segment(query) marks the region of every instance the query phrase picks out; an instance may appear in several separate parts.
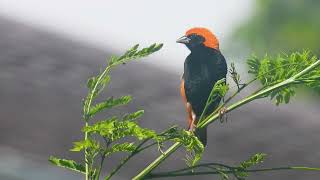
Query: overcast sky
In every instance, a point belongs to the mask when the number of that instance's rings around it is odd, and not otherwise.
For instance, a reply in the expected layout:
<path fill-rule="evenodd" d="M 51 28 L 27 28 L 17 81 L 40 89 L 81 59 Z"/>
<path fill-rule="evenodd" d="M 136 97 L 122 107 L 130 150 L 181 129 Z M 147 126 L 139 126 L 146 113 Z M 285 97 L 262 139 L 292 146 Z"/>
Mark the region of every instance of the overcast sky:
<path fill-rule="evenodd" d="M 188 53 L 188 50 L 175 42 L 178 37 L 182 36 L 188 28 L 196 26 L 203 26 L 209 28 L 217 35 L 220 40 L 222 47 L 234 28 L 244 21 L 251 14 L 253 7 L 253 0 L 228 0 L 224 1 L 218 0 L 199 0 L 195 1 L 179 0 L 164 0 L 160 1 L 144 0 L 52 0 L 0 0 L 0 15 L 12 18 L 19 21 L 37 26 L 56 33 L 65 35 L 72 38 L 92 44 L 99 47 L 120 51 L 126 49 L 133 44 L 138 43 L 145 45 L 155 42 L 161 42 L 165 44 L 164 48 L 161 52 L 154 55 L 159 61 L 153 63 L 177 70 L 181 71 L 182 65 L 185 57 Z"/>

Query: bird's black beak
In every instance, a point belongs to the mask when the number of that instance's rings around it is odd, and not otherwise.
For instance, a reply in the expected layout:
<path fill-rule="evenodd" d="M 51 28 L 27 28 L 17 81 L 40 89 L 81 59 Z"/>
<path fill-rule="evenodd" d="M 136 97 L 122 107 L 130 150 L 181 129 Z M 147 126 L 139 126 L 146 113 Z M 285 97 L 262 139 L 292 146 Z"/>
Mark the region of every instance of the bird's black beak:
<path fill-rule="evenodd" d="M 176 40 L 177 43 L 188 44 L 189 43 L 191 39 L 186 36 L 182 36 L 182 37 Z"/>

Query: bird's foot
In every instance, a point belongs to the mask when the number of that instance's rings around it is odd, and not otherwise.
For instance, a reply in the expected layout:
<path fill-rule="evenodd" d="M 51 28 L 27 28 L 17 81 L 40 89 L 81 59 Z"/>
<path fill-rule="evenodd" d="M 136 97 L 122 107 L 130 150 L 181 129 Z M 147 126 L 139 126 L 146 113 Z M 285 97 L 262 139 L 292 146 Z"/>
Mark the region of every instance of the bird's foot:
<path fill-rule="evenodd" d="M 188 131 L 193 132 L 194 132 L 196 125 L 194 124 L 195 122 L 195 120 L 192 120 L 189 126 Z"/>
<path fill-rule="evenodd" d="M 227 108 L 226 107 L 222 107 L 219 111 L 219 119 L 221 123 L 226 122 L 227 122 L 228 118 L 227 113 Z"/>
<path fill-rule="evenodd" d="M 164 153 L 163 149 L 162 151 L 163 145 L 162 143 L 158 143 L 158 150 L 161 154 L 165 154 Z"/>

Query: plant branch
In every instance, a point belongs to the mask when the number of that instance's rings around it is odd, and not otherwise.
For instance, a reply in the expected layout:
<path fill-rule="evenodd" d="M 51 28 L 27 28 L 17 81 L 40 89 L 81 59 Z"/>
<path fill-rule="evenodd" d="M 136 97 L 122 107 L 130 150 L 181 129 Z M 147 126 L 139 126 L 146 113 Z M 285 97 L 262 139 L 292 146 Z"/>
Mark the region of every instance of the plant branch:
<path fill-rule="evenodd" d="M 155 142 L 145 146 L 146 147 L 142 147 L 146 142 L 150 140 L 150 138 L 149 138 L 147 139 L 146 139 L 139 144 L 134 151 L 123 160 L 110 174 L 110 175 L 106 177 L 106 180 L 110 179 L 113 175 L 123 167 L 132 157 L 145 150 L 159 143 Z M 166 132 L 175 127 L 175 126 L 172 127 L 159 134 L 159 136 L 164 135 Z"/>
<path fill-rule="evenodd" d="M 153 174 L 149 174 L 145 179 L 149 179 L 160 178 L 169 177 L 188 176 L 208 175 L 211 174 L 220 174 L 221 172 L 227 174 L 233 174 L 234 172 L 234 170 L 221 170 L 217 171 L 210 171 L 192 172 L 192 171 L 181 173 L 174 173 L 166 172 Z M 286 167 L 268 168 L 256 169 L 240 170 L 237 171 L 241 172 L 266 172 L 270 171 L 287 170 L 301 170 L 316 171 L 320 171 L 320 168 L 302 167 L 298 167 L 295 166 L 291 167 Z M 238 168 L 233 168 L 236 169 Z"/>
<path fill-rule="evenodd" d="M 162 162 L 171 154 L 177 150 L 182 144 L 180 142 L 176 142 L 178 143 L 173 144 L 169 149 L 162 154 L 148 166 L 142 171 L 139 174 L 132 178 L 132 180 L 139 180 L 143 178 L 147 175 Z"/>
<path fill-rule="evenodd" d="M 103 153 L 101 157 L 100 166 L 98 170 L 98 175 L 97 173 L 96 179 L 99 180 L 100 178 L 100 176 L 102 168 L 105 158 L 105 154 Z"/>
<path fill-rule="evenodd" d="M 142 148 L 141 148 L 143 144 L 144 144 L 150 139 L 148 139 L 144 141 L 137 146 L 136 150 L 126 157 L 116 168 L 112 171 L 108 177 L 106 177 L 106 180 L 110 179 L 113 175 L 123 167 L 132 157 L 136 155 L 142 151 L 151 147 L 157 144 L 157 142 L 152 143 Z"/>
<path fill-rule="evenodd" d="M 317 60 L 317 61 L 309 66 L 299 73 L 288 79 L 281 82 L 270 87 L 257 92 L 231 105 L 227 108 L 226 107 L 226 112 L 229 112 L 260 97 L 269 93 L 275 90 L 291 84 L 298 78 L 310 72 L 316 68 L 320 65 L 320 60 Z M 137 175 L 132 179 L 136 180 L 141 179 L 145 177 L 163 161 L 181 146 L 181 143 L 178 142 L 173 145 L 166 151 L 156 159 Z M 216 120 L 219 116 L 219 113 L 215 113 L 208 116 L 208 117 L 198 124 L 197 128 L 201 128 L 205 127 Z"/>
<path fill-rule="evenodd" d="M 108 66 L 102 73 L 99 77 L 97 81 L 92 89 L 90 94 L 88 98 L 88 102 L 84 107 L 83 113 L 84 112 L 85 127 L 88 127 L 89 125 L 88 120 L 89 122 L 89 115 L 90 109 L 92 102 L 94 93 L 92 92 L 95 92 L 99 84 L 99 83 L 102 79 L 109 71 L 111 66 Z M 88 151 L 86 147 L 85 150 L 85 172 L 86 180 L 89 180 L 90 172 L 89 172 L 88 155 Z M 84 135 L 84 140 L 86 141 L 88 138 L 88 132 L 85 132 Z"/>
<path fill-rule="evenodd" d="M 191 170 L 202 167 L 214 166 L 212 165 L 217 166 L 224 167 L 229 169 L 233 169 L 235 167 L 233 167 L 226 165 L 218 163 L 202 163 L 204 164 L 200 164 L 189 167 L 183 168 L 181 169 L 168 172 L 165 173 L 169 173 L 171 174 L 175 173 L 178 173 L 186 171 Z"/>
<path fill-rule="evenodd" d="M 301 77 L 310 72 L 316 68 L 320 65 L 320 60 L 317 60 L 317 61 L 306 68 L 300 72 L 288 79 L 278 83 L 272 86 L 262 90 L 247 97 L 231 105 L 227 108 L 226 109 L 226 113 L 231 111 L 237 108 L 254 100 L 271 92 L 275 90 L 295 83 L 295 80 Z M 197 126 L 200 128 L 202 128 L 213 122 L 219 117 L 219 113 L 215 113 L 217 114 L 212 114 L 210 115 Z"/>

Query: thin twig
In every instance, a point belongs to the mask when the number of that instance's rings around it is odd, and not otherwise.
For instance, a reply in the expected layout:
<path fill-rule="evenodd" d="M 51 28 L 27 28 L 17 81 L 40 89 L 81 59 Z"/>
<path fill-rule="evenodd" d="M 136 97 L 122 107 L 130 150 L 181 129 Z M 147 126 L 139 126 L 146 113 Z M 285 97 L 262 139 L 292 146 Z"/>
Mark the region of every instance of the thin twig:
<path fill-rule="evenodd" d="M 183 173 L 171 173 L 166 172 L 153 174 L 149 174 L 149 175 L 145 177 L 145 179 L 149 179 L 160 178 L 169 177 L 188 176 L 208 175 L 213 174 L 220 174 L 221 172 L 227 174 L 232 174 L 235 172 L 232 170 L 221 170 L 217 171 L 209 171 L 193 172 L 191 171 Z M 237 170 L 240 172 L 266 172 L 270 171 L 287 170 L 303 170 L 316 171 L 320 171 L 320 168 L 303 167 L 299 167 L 293 166 L 295 167 L 283 167 L 271 168 L 253 169 L 249 169 Z"/>

